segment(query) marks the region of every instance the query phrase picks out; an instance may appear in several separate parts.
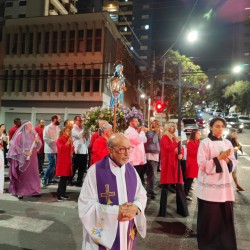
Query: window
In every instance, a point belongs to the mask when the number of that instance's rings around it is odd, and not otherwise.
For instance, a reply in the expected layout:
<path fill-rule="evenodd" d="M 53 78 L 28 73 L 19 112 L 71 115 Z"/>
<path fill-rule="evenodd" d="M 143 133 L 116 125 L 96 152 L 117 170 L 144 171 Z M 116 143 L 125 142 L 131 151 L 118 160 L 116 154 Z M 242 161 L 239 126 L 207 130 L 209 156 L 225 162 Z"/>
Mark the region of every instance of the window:
<path fill-rule="evenodd" d="M 18 76 L 17 76 L 19 80 L 19 90 L 17 91 L 22 92 L 23 90 L 23 86 L 24 88 L 23 83 L 23 77 L 24 71 L 22 70 L 21 69 Z"/>
<path fill-rule="evenodd" d="M 55 92 L 56 86 L 56 70 L 51 70 L 51 77 L 50 75 L 51 79 L 51 82 L 50 80 L 51 85 L 50 86 L 50 90 L 51 92 Z"/>
<path fill-rule="evenodd" d="M 11 92 L 15 92 L 15 84 L 16 76 L 16 72 L 17 71 L 13 70 L 11 76 L 10 75 L 11 81 Z"/>
<path fill-rule="evenodd" d="M 77 69 L 76 74 L 77 75 L 76 82 L 76 92 L 81 92 L 81 88 L 82 78 L 82 70 L 81 69 Z"/>
<path fill-rule="evenodd" d="M 95 51 L 101 51 L 102 37 L 102 30 L 100 29 L 96 29 L 95 34 Z"/>
<path fill-rule="evenodd" d="M 29 49 L 28 47 L 29 51 L 29 54 L 32 54 L 33 50 L 33 33 L 29 33 Z"/>
<path fill-rule="evenodd" d="M 31 92 L 32 77 L 32 71 L 30 70 L 28 70 L 27 75 L 27 90 L 25 91 L 30 92 Z"/>
<path fill-rule="evenodd" d="M 49 53 L 49 44 L 50 40 L 49 42 L 50 34 L 49 32 L 45 32 L 45 48 L 44 46 L 45 50 L 44 52 L 47 53 Z"/>
<path fill-rule="evenodd" d="M 64 53 L 66 52 L 66 31 L 62 31 L 61 34 L 61 52 Z"/>
<path fill-rule="evenodd" d="M 42 37 L 41 32 L 38 32 L 37 35 L 37 54 L 40 54 L 42 49 L 42 44 L 41 42 L 42 38 L 41 40 Z"/>
<path fill-rule="evenodd" d="M 84 39 L 84 34 L 83 30 L 79 30 L 78 33 L 78 52 L 83 52 L 84 44 L 84 40 L 83 37 Z"/>
<path fill-rule="evenodd" d="M 72 70 L 68 70 L 68 81 L 67 92 L 72 92 L 73 86 L 73 70 L 71 69 Z"/>
<path fill-rule="evenodd" d="M 148 5 L 144 5 L 143 4 L 142 9 L 149 9 L 150 7 L 150 5 L 146 4 Z"/>
<path fill-rule="evenodd" d="M 85 77 L 84 75 L 85 82 L 85 86 L 84 91 L 86 92 L 90 92 L 90 84 L 91 74 L 91 70 L 90 69 L 86 69 L 85 72 Z"/>
<path fill-rule="evenodd" d="M 141 40 L 147 40 L 148 39 L 148 35 L 142 35 L 141 38 Z"/>
<path fill-rule="evenodd" d="M 64 69 L 60 70 L 60 80 L 59 83 L 60 81 L 59 88 L 59 92 L 64 92 L 64 70 L 62 70 Z"/>
<path fill-rule="evenodd" d="M 87 30 L 87 42 L 86 51 L 88 52 L 92 52 L 92 37 L 93 31 L 91 30 Z"/>
<path fill-rule="evenodd" d="M 5 70 L 4 81 L 4 92 L 7 92 L 8 90 L 8 70 Z"/>
<path fill-rule="evenodd" d="M 141 18 L 143 20 L 149 19 L 149 15 L 142 15 Z"/>
<path fill-rule="evenodd" d="M 57 53 L 57 37 L 58 33 L 56 32 L 57 31 L 53 32 L 53 40 L 52 51 L 53 53 Z"/>
<path fill-rule="evenodd" d="M 47 86 L 48 74 L 48 70 L 44 70 L 43 73 L 42 80 L 43 78 L 43 87 L 42 92 L 47 92 Z"/>
<path fill-rule="evenodd" d="M 26 6 L 27 4 L 27 2 L 25 1 L 20 1 L 19 4 L 19 6 Z"/>
<path fill-rule="evenodd" d="M 5 7 L 13 7 L 13 2 L 6 2 L 5 5 Z"/>
<path fill-rule="evenodd" d="M 22 13 L 23 14 L 19 14 L 18 17 L 19 18 L 25 18 L 26 16 L 26 14 Z"/>
<path fill-rule="evenodd" d="M 69 48 L 69 52 L 74 52 L 75 38 L 75 31 L 70 31 L 70 35 Z"/>
<path fill-rule="evenodd" d="M 14 54 L 18 53 L 17 52 L 17 48 L 18 38 L 18 34 L 16 34 L 18 33 L 14 34 L 14 38 L 12 52 Z"/>
<path fill-rule="evenodd" d="M 148 50 L 148 46 L 140 46 L 140 50 Z"/>
<path fill-rule="evenodd" d="M 36 74 L 35 79 L 34 93 L 35 92 L 39 92 L 39 83 L 41 75 L 40 77 L 40 71 L 38 70 L 36 70 L 35 76 Z"/>
<path fill-rule="evenodd" d="M 9 32 L 6 36 L 6 55 L 9 55 L 10 51 L 10 36 Z"/>
<path fill-rule="evenodd" d="M 25 54 L 25 44 L 26 38 L 25 33 L 22 33 L 21 36 L 21 54 Z"/>
<path fill-rule="evenodd" d="M 98 69 L 94 69 L 94 81 L 93 92 L 99 92 L 100 78 L 100 70 Z"/>

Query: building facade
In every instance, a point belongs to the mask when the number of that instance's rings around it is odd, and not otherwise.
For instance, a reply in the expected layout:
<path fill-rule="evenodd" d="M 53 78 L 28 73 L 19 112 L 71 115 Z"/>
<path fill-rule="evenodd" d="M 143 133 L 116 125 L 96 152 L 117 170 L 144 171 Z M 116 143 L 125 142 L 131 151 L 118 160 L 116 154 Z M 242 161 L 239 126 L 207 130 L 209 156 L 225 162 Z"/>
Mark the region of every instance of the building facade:
<path fill-rule="evenodd" d="M 19 117 L 23 120 L 30 120 L 35 124 L 40 119 L 49 120 L 52 114 L 59 113 L 63 119 L 72 119 L 75 114 L 80 114 L 94 106 L 109 106 L 110 92 L 107 86 L 107 81 L 113 72 L 113 64 L 117 59 L 122 60 L 128 89 L 125 93 L 125 104 L 137 103 L 136 76 L 135 66 L 125 46 L 121 41 L 121 37 L 114 24 L 107 13 L 92 13 L 86 14 L 29 18 L 22 18 L 17 21 L 13 19 L 6 20 L 3 32 L 3 38 L 1 46 L 0 90 L 1 110 L 1 123 L 6 123 L 7 127 L 11 125 L 15 117 Z"/>

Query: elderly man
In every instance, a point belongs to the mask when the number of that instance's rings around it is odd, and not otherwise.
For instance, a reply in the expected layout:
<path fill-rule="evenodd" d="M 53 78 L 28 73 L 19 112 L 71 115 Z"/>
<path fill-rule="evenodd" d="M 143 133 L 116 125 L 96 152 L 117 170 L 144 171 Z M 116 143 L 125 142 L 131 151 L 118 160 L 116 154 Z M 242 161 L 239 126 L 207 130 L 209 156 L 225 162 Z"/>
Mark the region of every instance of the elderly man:
<path fill-rule="evenodd" d="M 86 250 L 111 249 L 127 250 L 128 249 L 135 249 L 135 243 L 136 231 L 138 231 L 143 238 L 146 234 L 146 219 L 144 213 L 147 199 L 145 190 L 142 185 L 139 177 L 137 173 L 130 163 L 128 163 L 131 148 L 129 140 L 121 133 L 110 135 L 108 142 L 109 155 L 90 168 L 84 181 L 83 186 L 78 201 L 79 216 L 83 224 L 83 242 L 82 249 Z"/>

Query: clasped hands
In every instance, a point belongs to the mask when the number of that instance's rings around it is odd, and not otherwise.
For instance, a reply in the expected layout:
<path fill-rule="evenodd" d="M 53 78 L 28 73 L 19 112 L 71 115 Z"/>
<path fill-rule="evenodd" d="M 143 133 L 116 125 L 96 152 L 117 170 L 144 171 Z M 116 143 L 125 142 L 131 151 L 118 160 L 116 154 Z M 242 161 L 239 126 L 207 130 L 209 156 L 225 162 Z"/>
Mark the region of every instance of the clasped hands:
<path fill-rule="evenodd" d="M 227 149 L 226 151 L 222 151 L 218 157 L 217 156 L 218 160 L 222 160 L 226 161 L 227 164 L 229 162 L 228 158 L 231 152 L 231 149 Z"/>
<path fill-rule="evenodd" d="M 138 213 L 139 209 L 135 204 L 128 202 L 124 203 L 124 204 L 119 206 L 118 221 L 128 221 L 133 219 L 137 213 Z"/>

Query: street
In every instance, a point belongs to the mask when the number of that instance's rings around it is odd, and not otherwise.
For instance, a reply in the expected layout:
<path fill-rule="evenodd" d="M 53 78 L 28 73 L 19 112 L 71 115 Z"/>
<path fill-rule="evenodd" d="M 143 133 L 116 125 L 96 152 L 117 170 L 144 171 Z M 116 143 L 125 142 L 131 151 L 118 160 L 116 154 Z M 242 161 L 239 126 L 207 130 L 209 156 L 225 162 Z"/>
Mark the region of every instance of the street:
<path fill-rule="evenodd" d="M 26 198 L 19 200 L 7 193 L 0 196 L 0 250 L 10 250 L 27 249 L 68 250 L 81 249 L 82 227 L 81 223 L 78 217 L 77 201 L 80 190 L 78 187 L 67 187 L 70 198 L 68 201 L 58 202 L 54 195 L 58 185 L 52 185 L 45 189 L 42 189 L 42 197 L 38 198 Z M 145 239 L 138 237 L 137 246 L 138 250 L 153 249 L 162 250 L 166 249 L 171 250 L 182 249 L 193 250 L 197 249 L 196 236 L 196 229 L 197 207 L 195 195 L 195 182 L 192 195 L 193 201 L 187 201 L 190 215 L 189 217 L 184 218 L 176 213 L 175 194 L 169 192 L 168 205 L 168 213 L 166 218 L 157 217 L 159 207 L 160 193 L 160 188 L 156 189 L 158 194 L 155 200 L 148 200 L 148 204 L 146 209 L 147 221 L 147 235 Z M 250 221 L 249 205 L 250 201 L 250 183 L 248 178 L 250 173 L 250 129 L 245 129 L 242 134 L 239 134 L 239 140 L 243 146 L 243 155 L 239 156 L 237 176 L 241 185 L 245 190 L 244 192 L 235 192 L 236 200 L 234 210 L 238 250 L 245 250 L 250 249 L 250 226 L 248 222 Z M 8 188 L 8 182 L 6 182 L 4 187 Z M 7 177 L 7 168 L 5 172 Z"/>

